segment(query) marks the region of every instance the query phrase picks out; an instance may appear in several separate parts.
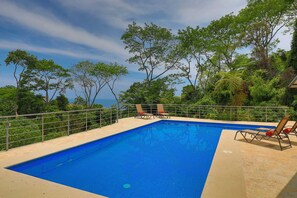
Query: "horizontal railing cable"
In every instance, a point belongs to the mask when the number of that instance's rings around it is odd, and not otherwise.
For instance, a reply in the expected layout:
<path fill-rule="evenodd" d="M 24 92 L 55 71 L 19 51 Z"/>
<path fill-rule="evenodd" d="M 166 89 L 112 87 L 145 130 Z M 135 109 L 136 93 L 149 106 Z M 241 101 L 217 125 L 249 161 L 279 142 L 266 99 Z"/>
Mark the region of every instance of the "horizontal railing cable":
<path fill-rule="evenodd" d="M 0 116 L 0 150 L 7 150 L 11 148 L 48 140 L 59 137 L 87 131 L 88 130 L 98 128 L 118 122 L 118 118 L 136 117 L 137 115 L 135 104 L 121 104 L 120 108 L 105 108 L 89 109 L 66 111 L 40 113 L 38 114 L 28 114 L 15 116 Z M 209 105 L 174 104 L 173 104 L 164 104 L 164 110 L 172 116 L 183 117 L 206 119 L 229 120 L 259 121 L 268 122 L 277 122 L 283 116 L 291 111 L 288 107 L 256 106 L 231 106 Z M 157 104 L 141 104 L 144 111 L 149 113 L 156 114 L 157 112 Z"/>

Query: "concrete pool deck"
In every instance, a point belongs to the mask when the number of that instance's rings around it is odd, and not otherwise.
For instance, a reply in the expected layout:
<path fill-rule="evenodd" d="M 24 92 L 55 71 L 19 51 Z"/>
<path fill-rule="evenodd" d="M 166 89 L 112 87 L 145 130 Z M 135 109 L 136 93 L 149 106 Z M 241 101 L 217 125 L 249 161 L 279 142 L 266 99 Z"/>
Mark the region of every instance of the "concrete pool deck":
<path fill-rule="evenodd" d="M 203 192 L 201 197 L 288 197 L 297 197 L 297 140 L 296 136 L 290 136 L 293 148 L 280 151 L 278 143 L 272 140 L 260 142 L 256 141 L 252 144 L 244 142 L 240 136 L 237 141 L 233 140 L 234 136 L 234 131 L 230 130 L 223 130 Z M 6 151 L 0 152 L 0 198 L 30 197 L 34 198 L 47 197 L 63 198 L 68 197 L 104 197 L 98 195 L 30 176 L 8 170 L 5 167 L 33 159 L 42 156 L 115 134 L 160 120 L 159 118 L 151 119 L 144 119 L 127 118 L 119 120 L 119 123 L 97 129 L 51 140 L 42 143 L 38 143 L 13 149 Z M 234 121 L 220 121 L 172 117 L 170 120 L 212 122 L 246 124 L 275 125 L 275 123 L 240 122 Z"/>

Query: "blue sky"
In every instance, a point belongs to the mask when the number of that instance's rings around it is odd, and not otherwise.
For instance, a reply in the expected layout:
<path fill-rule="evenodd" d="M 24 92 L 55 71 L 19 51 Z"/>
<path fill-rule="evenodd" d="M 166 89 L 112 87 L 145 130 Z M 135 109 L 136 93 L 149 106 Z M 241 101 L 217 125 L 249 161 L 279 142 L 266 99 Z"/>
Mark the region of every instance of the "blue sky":
<path fill-rule="evenodd" d="M 30 52 L 40 58 L 53 59 L 56 63 L 66 68 L 68 68 L 82 60 L 113 62 L 117 62 L 126 66 L 129 71 L 129 75 L 121 79 L 118 85 L 117 92 L 125 90 L 134 82 L 142 81 L 144 77 L 143 73 L 137 72 L 137 66 L 129 64 L 125 61 L 129 58 L 128 52 L 124 49 L 124 45 L 120 39 L 128 25 L 134 21 L 138 24 L 150 23 L 151 22 L 170 29 L 175 33 L 178 29 L 182 29 L 188 26 L 206 26 L 211 20 L 218 19 L 226 14 L 233 12 L 237 13 L 241 9 L 246 6 L 246 0 L 159 0 L 49 0 L 45 1 L 35 0 L 0 0 L 0 86 L 11 84 L 15 85 L 11 69 L 5 66 L 4 61 L 9 51 L 17 49 L 22 49 Z M 279 47 L 288 50 L 290 45 L 290 36 L 285 36 L 279 35 L 281 42 Z M 114 98 L 106 88 L 98 98 Z M 71 98 L 75 97 L 73 92 L 70 91 L 66 94 Z M 177 88 L 177 95 L 181 86 Z"/>

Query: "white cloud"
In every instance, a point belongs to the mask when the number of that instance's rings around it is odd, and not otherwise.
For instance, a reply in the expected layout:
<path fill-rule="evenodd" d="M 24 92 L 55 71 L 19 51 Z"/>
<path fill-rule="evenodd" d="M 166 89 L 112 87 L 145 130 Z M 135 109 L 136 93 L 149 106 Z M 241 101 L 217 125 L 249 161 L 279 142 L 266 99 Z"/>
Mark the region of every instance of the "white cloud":
<path fill-rule="evenodd" d="M 67 49 L 60 49 L 43 47 L 29 44 L 20 42 L 8 41 L 4 40 L 0 40 L 0 49 L 14 50 L 19 49 L 45 54 L 54 54 L 72 57 L 79 59 L 88 59 L 100 61 L 111 62 L 117 62 L 120 64 L 127 65 L 121 60 L 119 60 L 114 57 L 111 57 L 111 55 L 106 56 L 102 56 L 95 54 L 90 53 L 86 53 L 82 51 L 75 51 Z M 135 65 L 130 65 L 127 67 L 129 71 L 134 72 L 139 72 L 137 66 Z"/>
<path fill-rule="evenodd" d="M 14 3 L 2 0 L 0 2 L 0 16 L 8 18 L 21 25 L 49 36 L 56 38 L 62 39 L 66 41 L 94 48 L 105 52 L 114 54 L 120 57 L 127 57 L 127 53 L 124 49 L 124 47 L 115 42 L 110 38 L 102 36 L 100 37 L 93 34 L 79 27 L 76 27 L 65 23 L 53 17 L 46 17 L 41 13 L 34 13 L 30 11 L 18 6 Z"/>
<path fill-rule="evenodd" d="M 52 54 L 63 55 L 77 58 L 81 58 L 97 60 L 101 60 L 105 57 L 101 57 L 98 55 L 94 54 L 90 54 L 82 52 L 77 52 L 69 50 L 57 49 L 53 48 L 49 48 L 38 46 L 28 44 L 20 42 L 16 42 L 3 40 L 0 40 L 0 48 L 3 49 L 13 50 L 17 49 L 21 49 L 30 51 L 35 52 L 46 54 Z"/>
<path fill-rule="evenodd" d="M 60 0 L 59 3 L 67 9 L 72 8 L 91 14 L 96 17 L 104 20 L 104 22 L 111 26 L 116 28 L 123 29 L 127 27 L 130 22 L 131 24 L 131 17 L 141 15 L 143 15 L 143 12 L 142 12 L 134 5 L 124 2 L 126 1 L 120 0 L 83 0 L 85 1 L 77 0 Z"/>
<path fill-rule="evenodd" d="M 232 12 L 237 13 L 238 11 L 246 6 L 246 0 L 197 0 L 189 0 L 181 4 L 179 8 L 177 8 L 177 11 L 172 16 L 174 20 L 176 20 L 185 25 L 195 26 L 203 24 L 208 23 L 212 20 L 218 19 L 223 16 Z"/>
<path fill-rule="evenodd" d="M 232 12 L 237 12 L 247 4 L 245 0 L 178 0 L 180 1 L 165 0 L 161 1 L 157 0 L 141 0 L 130 2 L 123 0 L 83 0 L 85 1 L 77 0 L 61 0 L 58 2 L 67 9 L 71 9 L 72 8 L 89 13 L 103 20 L 111 26 L 123 29 L 133 20 L 137 22 L 153 22 L 158 24 L 179 23 L 184 26 L 195 26 L 204 24 L 221 17 Z M 152 18 L 153 15 L 160 15 L 163 17 L 158 17 Z"/>

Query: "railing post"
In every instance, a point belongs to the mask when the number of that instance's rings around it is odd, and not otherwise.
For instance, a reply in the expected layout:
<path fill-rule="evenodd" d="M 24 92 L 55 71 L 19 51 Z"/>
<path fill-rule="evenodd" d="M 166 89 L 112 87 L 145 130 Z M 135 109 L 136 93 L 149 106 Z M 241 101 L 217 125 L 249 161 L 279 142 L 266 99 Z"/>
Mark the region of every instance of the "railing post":
<path fill-rule="evenodd" d="M 268 114 L 267 116 L 267 106 L 266 109 L 266 114 L 265 112 L 266 116 L 265 114 L 266 119 L 266 123 L 268 119 L 267 118 Z"/>
<path fill-rule="evenodd" d="M 118 114 L 118 118 L 116 119 L 121 119 L 122 117 L 122 113 L 121 108 L 123 107 L 118 106 L 117 108 Z M 118 123 L 118 120 L 117 121 Z"/>
<path fill-rule="evenodd" d="M 229 113 L 230 119 L 229 119 L 231 122 L 232 115 L 231 117 L 232 113 L 232 109 L 233 108 L 229 107 L 230 111 L 229 109 Z"/>
<path fill-rule="evenodd" d="M 67 119 L 67 134 L 69 137 L 70 133 L 70 117 L 69 112 L 68 110 Z"/>
<path fill-rule="evenodd" d="M 117 105 L 116 110 L 116 123 L 118 123 L 119 115 L 119 109 Z"/>
<path fill-rule="evenodd" d="M 44 115 L 42 114 L 41 122 L 42 128 L 42 142 L 44 142 Z"/>
<path fill-rule="evenodd" d="M 102 124 L 101 125 L 102 121 L 101 115 L 102 113 L 102 109 L 100 109 L 99 116 L 99 123 L 100 123 L 99 127 L 101 128 Z"/>
<path fill-rule="evenodd" d="M 251 113 L 250 107 L 246 108 L 248 109 L 248 121 L 251 121 L 250 111 Z"/>
<path fill-rule="evenodd" d="M 112 107 L 111 109 L 110 120 L 110 124 L 112 124 Z"/>
<path fill-rule="evenodd" d="M 187 111 L 186 115 L 188 116 L 186 116 L 188 119 L 189 115 L 188 117 L 189 111 L 189 107 L 187 105 Z"/>
<path fill-rule="evenodd" d="M 199 110 L 199 120 L 200 118 L 200 112 L 201 114 L 200 104 L 198 108 Z"/>
<path fill-rule="evenodd" d="M 85 109 L 85 113 L 86 115 L 85 120 L 86 118 L 85 123 L 86 121 L 85 125 L 86 123 L 86 132 L 88 129 L 88 123 L 87 125 L 88 122 L 87 109 Z"/>
<path fill-rule="evenodd" d="M 6 152 L 9 148 L 9 130 L 10 122 L 9 124 L 8 119 L 7 117 L 6 126 Z"/>
<path fill-rule="evenodd" d="M 130 117 L 130 111 L 129 107 L 130 105 L 128 103 L 127 107 L 128 105 L 128 117 Z"/>
<path fill-rule="evenodd" d="M 175 116 L 177 116 L 176 105 L 175 106 Z"/>

